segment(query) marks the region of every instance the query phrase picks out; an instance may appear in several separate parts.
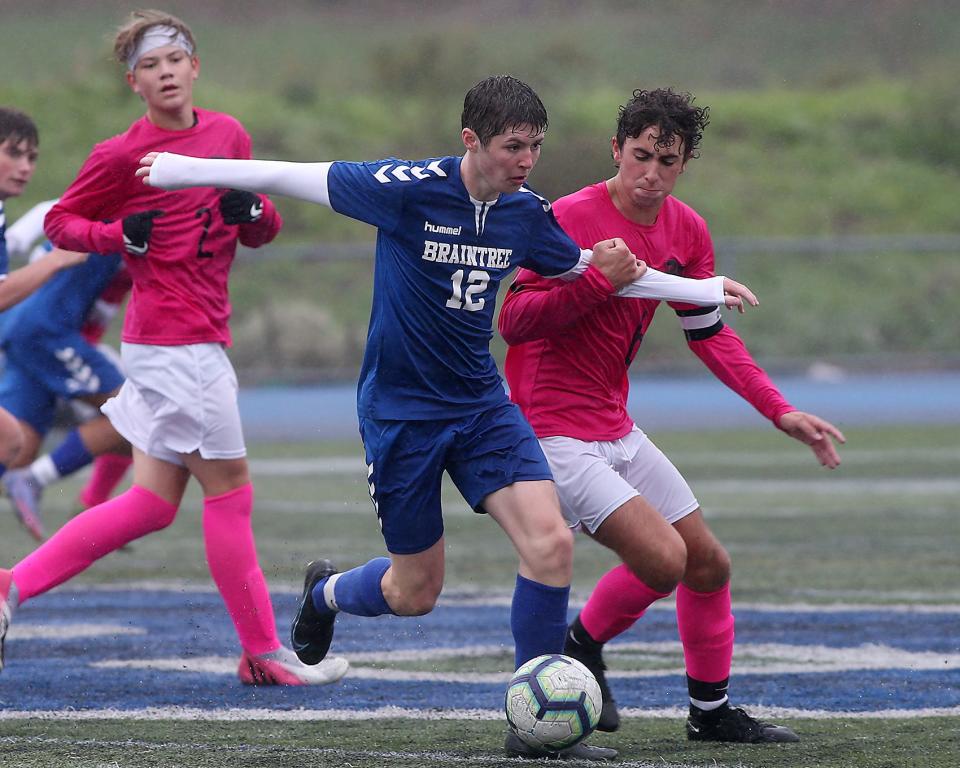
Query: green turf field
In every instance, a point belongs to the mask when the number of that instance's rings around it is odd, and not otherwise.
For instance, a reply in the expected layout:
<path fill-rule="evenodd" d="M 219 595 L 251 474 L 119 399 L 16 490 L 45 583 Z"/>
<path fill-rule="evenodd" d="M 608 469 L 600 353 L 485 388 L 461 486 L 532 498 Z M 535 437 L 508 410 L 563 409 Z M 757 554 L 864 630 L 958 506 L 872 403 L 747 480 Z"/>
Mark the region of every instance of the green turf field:
<path fill-rule="evenodd" d="M 652 436 L 688 479 L 710 523 L 733 556 L 735 600 L 900 602 L 904 600 L 960 601 L 960 567 L 956 548 L 960 537 L 960 478 L 960 440 L 953 425 L 938 427 L 899 427 L 848 430 L 841 468 L 832 472 L 819 467 L 807 449 L 773 430 L 673 433 Z M 255 528 L 263 567 L 274 588 L 296 588 L 305 562 L 318 556 L 335 556 L 341 566 L 350 567 L 384 551 L 369 499 L 359 443 L 327 444 L 284 443 L 250 446 L 256 495 Z M 109 583 L 119 580 L 177 580 L 208 584 L 200 530 L 200 495 L 193 484 L 172 527 L 96 564 L 73 583 Z M 470 512 L 451 485 L 446 489 L 447 589 L 512 589 L 516 563 L 511 548 L 493 521 Z M 598 576 L 614 562 L 613 556 L 584 537 L 578 537 L 573 589 L 584 597 Z M 80 479 L 47 490 L 43 508 L 51 529 L 67 520 Z M 10 517 L 0 517 L 0 563 L 16 562 L 34 546 Z"/>
<path fill-rule="evenodd" d="M 960 445 L 954 425 L 849 430 L 843 466 L 833 473 L 820 469 L 806 449 L 773 431 L 674 433 L 653 436 L 691 482 L 712 525 L 734 557 L 734 604 L 867 604 L 956 606 L 960 601 L 960 477 Z M 498 756 L 504 725 L 496 720 L 217 721 L 74 719 L 0 719 L 0 766 L 387 766 L 488 766 L 518 764 Z M 251 451 L 257 495 L 256 529 L 263 567 L 274 590 L 297 591 L 304 561 L 319 555 L 333 556 L 345 567 L 382 552 L 357 445 L 253 445 Z M 954 768 L 960 764 L 960 721 L 955 717 L 885 718 L 834 714 L 828 719 L 790 721 L 804 737 L 798 745 L 747 747 L 688 744 L 680 718 L 629 717 L 619 734 L 595 736 L 595 743 L 621 748 L 621 763 L 632 766 L 888 768 Z M 174 526 L 104 560 L 73 582 L 74 586 L 156 581 L 208 584 L 199 529 L 199 496 L 193 488 Z M 516 570 L 511 550 L 491 520 L 468 511 L 450 487 L 447 506 L 448 591 L 508 595 Z M 582 537 L 577 546 L 573 599 L 585 599 L 593 582 L 615 560 Z M 32 546 L 10 516 L 0 515 L 0 563 L 9 564 L 27 553 Z M 51 527 L 66 520 L 79 480 L 47 492 L 44 509 Z M 616 666 L 627 669 L 672 662 L 623 654 Z M 477 657 L 472 672 L 503 666 L 495 659 Z M 16 706 L 5 697 L 0 675 L 0 709 Z M 429 669 L 458 668 L 440 660 Z"/>
<path fill-rule="evenodd" d="M 4 736 L 0 736 L 0 766 L 70 766 L 74 768 L 151 768 L 155 766 L 293 768 L 336 766 L 343 768 L 430 767 L 489 768 L 530 763 L 497 757 L 490 747 L 502 741 L 502 725 L 492 722 L 432 722 L 396 720 L 372 723 L 159 723 L 147 728 L 127 722 L 38 722 L 2 725 Z M 642 768 L 956 768 L 960 755 L 960 725 L 956 718 L 928 718 L 908 721 L 838 720 L 796 721 L 805 738 L 800 744 L 755 746 L 693 744 L 681 739 L 682 720 L 634 720 L 621 735 L 605 735 L 592 741 L 622 749 L 618 765 Z"/>

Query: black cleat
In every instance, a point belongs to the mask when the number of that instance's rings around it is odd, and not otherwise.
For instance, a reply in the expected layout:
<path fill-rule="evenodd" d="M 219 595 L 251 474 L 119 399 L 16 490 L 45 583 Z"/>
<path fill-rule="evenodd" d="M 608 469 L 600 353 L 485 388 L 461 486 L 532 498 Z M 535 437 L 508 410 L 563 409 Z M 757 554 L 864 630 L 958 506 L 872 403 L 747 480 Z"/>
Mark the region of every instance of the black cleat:
<path fill-rule="evenodd" d="M 716 710 L 706 711 L 691 706 L 689 718 L 686 723 L 688 739 L 694 741 L 732 742 L 753 744 L 758 743 L 774 743 L 797 742 L 801 739 L 796 733 L 784 726 L 764 722 L 751 717 L 741 708 L 734 708 L 725 703 Z"/>
<path fill-rule="evenodd" d="M 615 760 L 618 756 L 618 751 L 614 749 L 589 745 L 583 742 L 578 743 L 571 747 L 557 751 L 538 749 L 526 743 L 514 731 L 509 731 L 507 735 L 504 749 L 507 757 L 516 757 L 528 759 L 579 760 L 599 762 L 606 762 Z"/>
<path fill-rule="evenodd" d="M 602 708 L 596 730 L 607 732 L 614 732 L 620 727 L 620 719 L 616 704 L 605 677 L 606 666 L 602 657 L 602 643 L 581 643 L 576 637 L 575 628 L 579 622 L 579 616 L 567 630 L 563 654 L 580 661 L 594 676 L 600 688 L 602 699 Z M 577 627 L 582 631 L 582 627 Z"/>
<path fill-rule="evenodd" d="M 332 640 L 336 613 L 322 614 L 316 609 L 312 597 L 313 589 L 319 581 L 338 572 L 335 566 L 329 560 L 323 559 L 309 563 L 306 570 L 304 588 L 295 618 L 291 628 L 291 640 L 292 648 L 298 657 L 304 664 L 315 665 L 324 659 L 329 649 Z"/>

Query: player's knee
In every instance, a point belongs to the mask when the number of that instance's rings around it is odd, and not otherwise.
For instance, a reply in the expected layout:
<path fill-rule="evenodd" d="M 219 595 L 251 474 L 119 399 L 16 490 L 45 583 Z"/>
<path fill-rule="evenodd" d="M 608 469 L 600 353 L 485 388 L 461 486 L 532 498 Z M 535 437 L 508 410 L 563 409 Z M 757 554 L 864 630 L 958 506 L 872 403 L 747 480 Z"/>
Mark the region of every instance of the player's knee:
<path fill-rule="evenodd" d="M 390 600 L 391 607 L 397 615 L 406 616 L 420 616 L 431 612 L 437 603 L 442 586 L 436 586 L 430 583 L 423 583 L 417 588 L 398 594 L 395 600 Z"/>
<path fill-rule="evenodd" d="M 562 521 L 536 536 L 528 543 L 524 559 L 529 569 L 538 580 L 550 583 L 559 580 L 568 582 L 572 569 L 574 544 L 572 532 Z"/>
<path fill-rule="evenodd" d="M 0 463 L 9 466 L 13 465 L 23 449 L 25 441 L 23 433 L 17 421 L 9 413 L 3 412 L 0 415 Z"/>
<path fill-rule="evenodd" d="M 672 592 L 684 577 L 687 567 L 687 548 L 681 537 L 675 536 L 659 541 L 653 550 L 647 545 L 642 553 L 629 553 L 623 558 L 633 574 L 651 589 L 667 594 Z"/>
<path fill-rule="evenodd" d="M 691 559 L 688 563 L 684 581 L 687 585 L 695 588 L 699 591 L 706 592 L 713 591 L 720 588 L 730 580 L 732 570 L 730 556 L 723 546 L 717 542 L 711 547 L 698 553 L 696 560 Z"/>

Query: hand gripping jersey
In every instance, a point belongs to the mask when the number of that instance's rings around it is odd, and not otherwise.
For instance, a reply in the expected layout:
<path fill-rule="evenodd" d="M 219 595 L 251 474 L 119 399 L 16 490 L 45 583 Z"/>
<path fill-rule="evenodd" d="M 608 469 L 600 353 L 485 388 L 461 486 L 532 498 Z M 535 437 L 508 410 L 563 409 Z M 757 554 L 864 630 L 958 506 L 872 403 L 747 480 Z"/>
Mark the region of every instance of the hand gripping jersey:
<path fill-rule="evenodd" d="M 377 227 L 375 280 L 367 342 L 359 383 L 358 410 L 361 417 L 413 420 L 449 419 L 483 411 L 507 400 L 499 373 L 489 350 L 498 283 L 515 268 L 523 265 L 543 275 L 558 275 L 576 266 L 581 250 L 557 225 L 548 202 L 525 188 L 489 203 L 472 200 L 461 179 L 458 156 L 412 162 L 390 160 L 368 163 L 333 162 L 327 180 L 333 210 Z"/>
<path fill-rule="evenodd" d="M 195 108 L 196 124 L 183 132 L 162 130 L 142 117 L 125 132 L 96 146 L 75 180 L 44 220 L 47 234 L 56 245 L 66 249 L 101 253 L 124 252 L 122 219 L 130 214 L 159 209 L 166 215 L 155 219 L 146 257 L 124 255 L 134 286 L 124 320 L 123 341 L 142 344 L 173 345 L 213 342 L 230 344 L 228 278 L 238 241 L 253 248 L 273 240 L 283 223 L 271 202 L 265 199 L 262 217 L 255 224 L 225 225 L 219 211 L 219 197 L 227 190 L 205 187 L 169 192 L 144 185 L 135 175 L 141 157 L 151 151 L 166 150 L 204 157 L 249 158 L 252 150 L 249 137 L 234 117 Z"/>
<path fill-rule="evenodd" d="M 521 270 L 504 301 L 498 325 L 509 345 L 504 370 L 513 400 L 519 404 L 539 437 L 562 435 L 586 441 L 618 440 L 630 431 L 633 421 L 627 410 L 628 370 L 660 301 L 613 296 L 612 285 L 592 266 L 581 279 L 567 283 L 546 280 L 527 270 Z M 714 275 L 714 253 L 707 226 L 697 213 L 674 197 L 667 197 L 654 226 L 637 225 L 621 215 L 610 198 L 605 181 L 558 200 L 552 207 L 561 226 L 581 245 L 620 236 L 635 255 L 653 268 L 690 278 L 705 278 Z M 723 324 L 719 309 L 671 302 L 680 318 L 690 347 L 717 376 L 773 422 L 792 408 L 747 351 L 737 334 Z"/>

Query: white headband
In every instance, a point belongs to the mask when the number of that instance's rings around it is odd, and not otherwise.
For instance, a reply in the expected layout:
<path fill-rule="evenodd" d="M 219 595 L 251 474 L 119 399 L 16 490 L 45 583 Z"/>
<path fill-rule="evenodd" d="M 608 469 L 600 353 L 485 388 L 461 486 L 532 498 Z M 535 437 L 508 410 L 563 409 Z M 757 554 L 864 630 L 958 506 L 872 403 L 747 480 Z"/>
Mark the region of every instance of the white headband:
<path fill-rule="evenodd" d="M 166 46 L 175 46 L 183 49 L 189 56 L 193 56 L 193 47 L 183 33 L 172 26 L 164 25 L 155 25 L 148 28 L 142 37 L 138 46 L 127 59 L 128 69 L 132 72 L 141 58 L 149 52 L 158 48 Z"/>

